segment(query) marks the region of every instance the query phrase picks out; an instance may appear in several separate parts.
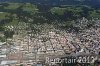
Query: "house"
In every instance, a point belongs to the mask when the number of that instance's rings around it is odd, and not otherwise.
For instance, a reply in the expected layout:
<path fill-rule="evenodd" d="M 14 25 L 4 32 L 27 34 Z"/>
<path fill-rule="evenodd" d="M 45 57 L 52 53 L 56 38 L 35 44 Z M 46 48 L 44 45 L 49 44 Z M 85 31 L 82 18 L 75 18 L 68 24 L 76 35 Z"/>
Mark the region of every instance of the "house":
<path fill-rule="evenodd" d="M 4 66 L 14 64 L 18 63 L 17 62 L 16 60 L 5 60 L 1 61 L 1 62 L 0 66 Z"/>

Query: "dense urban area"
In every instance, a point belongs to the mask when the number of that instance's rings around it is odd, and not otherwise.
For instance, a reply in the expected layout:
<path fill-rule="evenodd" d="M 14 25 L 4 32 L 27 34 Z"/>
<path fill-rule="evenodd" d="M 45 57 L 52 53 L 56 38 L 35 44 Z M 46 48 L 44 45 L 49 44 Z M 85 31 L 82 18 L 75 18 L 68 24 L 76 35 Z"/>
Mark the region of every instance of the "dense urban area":
<path fill-rule="evenodd" d="M 38 3 L 38 5 L 29 3 L 14 3 L 2 2 L 4 3 L 0 3 L 0 66 L 99 66 L 100 64 L 100 9 L 98 8 L 91 7 L 86 5 L 78 5 L 74 6 L 72 5 L 50 6 L 42 5 Z M 54 59 L 49 62 L 47 62 L 47 58 L 53 59 L 58 58 L 60 59 L 68 57 L 66 58 L 73 57 L 88 57 L 90 58 L 84 62 L 88 62 L 89 63 L 81 63 L 77 61 L 75 63 L 69 64 L 63 63 L 65 62 L 59 63 L 54 63 Z"/>

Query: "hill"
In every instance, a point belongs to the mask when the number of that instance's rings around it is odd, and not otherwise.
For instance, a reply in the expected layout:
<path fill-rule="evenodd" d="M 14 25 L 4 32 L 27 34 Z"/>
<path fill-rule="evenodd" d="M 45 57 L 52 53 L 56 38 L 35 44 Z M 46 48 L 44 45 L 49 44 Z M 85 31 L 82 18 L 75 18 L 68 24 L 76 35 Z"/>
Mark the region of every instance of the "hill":
<path fill-rule="evenodd" d="M 100 0 L 0 0 L 0 2 L 28 2 L 37 4 L 48 5 L 57 5 L 55 6 L 64 5 L 85 5 L 92 6 L 98 8 L 96 7 L 100 7 Z"/>

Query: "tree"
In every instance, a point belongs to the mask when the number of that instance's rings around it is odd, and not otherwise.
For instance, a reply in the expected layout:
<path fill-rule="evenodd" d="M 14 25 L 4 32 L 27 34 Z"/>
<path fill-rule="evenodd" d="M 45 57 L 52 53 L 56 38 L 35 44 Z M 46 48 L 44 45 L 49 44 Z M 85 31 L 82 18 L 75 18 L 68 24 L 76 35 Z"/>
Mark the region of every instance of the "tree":
<path fill-rule="evenodd" d="M 10 31 L 6 30 L 8 31 L 4 31 L 5 38 L 12 38 L 14 34 L 14 31 Z"/>

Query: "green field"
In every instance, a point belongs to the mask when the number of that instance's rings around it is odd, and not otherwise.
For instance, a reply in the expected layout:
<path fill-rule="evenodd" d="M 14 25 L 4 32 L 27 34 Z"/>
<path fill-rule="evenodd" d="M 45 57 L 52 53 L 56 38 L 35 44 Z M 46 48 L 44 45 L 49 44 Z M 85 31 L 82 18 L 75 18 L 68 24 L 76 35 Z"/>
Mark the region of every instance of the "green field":
<path fill-rule="evenodd" d="M 25 3 L 27 4 L 24 4 L 22 8 L 24 12 L 25 11 L 29 13 L 32 12 L 30 13 L 34 13 L 38 12 L 38 10 L 36 6 L 29 3 Z"/>
<path fill-rule="evenodd" d="M 9 5 L 4 8 L 7 9 L 12 9 L 12 10 L 16 9 L 22 5 L 23 4 L 17 3 L 9 3 Z"/>
<path fill-rule="evenodd" d="M 9 15 L 9 13 L 5 12 L 0 12 L 0 21 L 2 19 L 6 19 L 6 15 Z"/>

